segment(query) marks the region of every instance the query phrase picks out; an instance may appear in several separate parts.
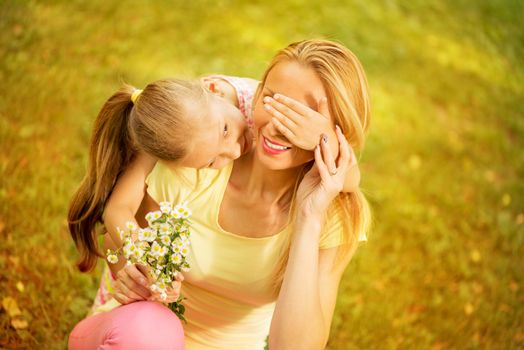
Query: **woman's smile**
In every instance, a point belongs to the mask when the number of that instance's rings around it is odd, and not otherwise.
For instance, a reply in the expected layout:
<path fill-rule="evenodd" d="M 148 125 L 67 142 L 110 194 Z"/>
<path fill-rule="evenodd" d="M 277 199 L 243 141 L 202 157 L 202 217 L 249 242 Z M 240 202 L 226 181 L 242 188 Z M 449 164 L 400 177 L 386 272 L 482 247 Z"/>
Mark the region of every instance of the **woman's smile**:
<path fill-rule="evenodd" d="M 262 145 L 265 152 L 270 154 L 273 155 L 277 155 L 285 152 L 291 149 L 291 147 L 285 146 L 270 140 L 262 135 L 263 141 Z"/>

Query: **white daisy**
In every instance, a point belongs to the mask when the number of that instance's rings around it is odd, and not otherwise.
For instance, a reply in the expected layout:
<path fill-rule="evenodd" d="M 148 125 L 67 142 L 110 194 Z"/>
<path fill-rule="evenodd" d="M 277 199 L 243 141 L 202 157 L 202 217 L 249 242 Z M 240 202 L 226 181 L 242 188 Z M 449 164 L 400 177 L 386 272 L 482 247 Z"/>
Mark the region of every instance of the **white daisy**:
<path fill-rule="evenodd" d="M 114 264 L 116 264 L 118 261 L 118 257 L 114 254 L 109 254 L 108 256 L 107 254 L 107 259 L 109 263 Z"/>
<path fill-rule="evenodd" d="M 161 236 L 160 240 L 164 245 L 168 246 L 171 242 L 169 235 L 163 235 L 165 236 Z"/>
<path fill-rule="evenodd" d="M 138 228 L 137 224 L 131 221 L 127 221 L 129 222 L 126 222 L 126 227 L 129 231 L 133 232 L 137 230 Z"/>
<path fill-rule="evenodd" d="M 172 210 L 172 204 L 169 202 L 161 202 L 160 205 L 160 210 L 162 213 L 169 214 Z"/>
<path fill-rule="evenodd" d="M 161 255 L 161 251 L 162 247 L 155 241 L 151 247 L 151 248 L 150 252 L 152 256 L 156 257 L 160 257 Z"/>
<path fill-rule="evenodd" d="M 156 231 L 148 227 L 149 228 L 139 230 L 138 239 L 142 241 L 152 242 L 153 241 L 156 239 L 157 235 Z"/>
<path fill-rule="evenodd" d="M 182 261 L 182 256 L 176 253 L 175 253 L 171 255 L 171 262 L 175 264 L 180 264 Z"/>
<path fill-rule="evenodd" d="M 192 212 L 187 206 L 187 202 L 183 202 L 185 203 L 178 204 L 174 207 L 171 213 L 172 216 L 177 219 L 182 218 L 184 219 L 189 217 L 190 215 L 191 217 Z"/>
<path fill-rule="evenodd" d="M 172 233 L 172 229 L 170 224 L 166 223 L 163 223 L 159 225 L 159 231 L 160 235 L 167 235 L 171 233 Z"/>

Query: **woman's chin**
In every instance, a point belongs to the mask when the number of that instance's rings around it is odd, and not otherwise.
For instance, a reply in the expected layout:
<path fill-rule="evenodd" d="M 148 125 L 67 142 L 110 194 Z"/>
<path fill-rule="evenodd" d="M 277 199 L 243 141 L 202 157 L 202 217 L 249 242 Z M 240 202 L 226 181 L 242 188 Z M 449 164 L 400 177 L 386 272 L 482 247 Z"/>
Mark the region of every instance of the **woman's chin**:
<path fill-rule="evenodd" d="M 285 159 L 277 157 L 273 155 L 269 155 L 264 152 L 257 149 L 257 159 L 263 166 L 269 170 L 287 170 L 292 168 L 289 159 Z"/>

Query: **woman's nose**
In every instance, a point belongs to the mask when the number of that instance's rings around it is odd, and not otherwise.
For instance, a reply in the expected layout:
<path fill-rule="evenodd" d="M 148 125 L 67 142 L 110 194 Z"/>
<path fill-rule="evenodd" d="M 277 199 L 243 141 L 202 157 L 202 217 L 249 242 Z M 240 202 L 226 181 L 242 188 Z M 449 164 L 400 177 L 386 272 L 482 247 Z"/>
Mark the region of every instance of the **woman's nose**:
<path fill-rule="evenodd" d="M 268 134 L 268 136 L 280 138 L 285 138 L 280 131 L 276 128 L 272 122 L 269 122 L 266 127 L 266 130 Z"/>

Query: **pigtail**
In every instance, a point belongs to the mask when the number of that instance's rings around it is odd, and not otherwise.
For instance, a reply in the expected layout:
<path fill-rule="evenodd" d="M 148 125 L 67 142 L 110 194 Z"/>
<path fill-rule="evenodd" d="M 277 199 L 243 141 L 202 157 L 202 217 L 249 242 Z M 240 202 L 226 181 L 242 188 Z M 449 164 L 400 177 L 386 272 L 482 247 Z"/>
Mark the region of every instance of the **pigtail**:
<path fill-rule="evenodd" d="M 78 270 L 85 272 L 92 270 L 96 265 L 97 258 L 103 256 L 98 249 L 98 242 L 96 230 L 97 223 L 101 223 L 105 204 L 119 175 L 131 161 L 134 155 L 134 142 L 129 130 L 129 120 L 133 105 L 131 98 L 134 89 L 130 86 L 126 85 L 108 99 L 100 111 L 95 121 L 90 147 L 87 172 L 71 201 L 68 214 L 68 224 L 71 235 L 81 255 L 77 263 Z"/>

